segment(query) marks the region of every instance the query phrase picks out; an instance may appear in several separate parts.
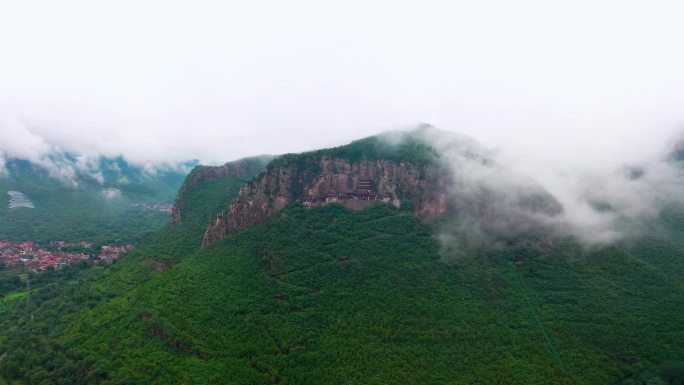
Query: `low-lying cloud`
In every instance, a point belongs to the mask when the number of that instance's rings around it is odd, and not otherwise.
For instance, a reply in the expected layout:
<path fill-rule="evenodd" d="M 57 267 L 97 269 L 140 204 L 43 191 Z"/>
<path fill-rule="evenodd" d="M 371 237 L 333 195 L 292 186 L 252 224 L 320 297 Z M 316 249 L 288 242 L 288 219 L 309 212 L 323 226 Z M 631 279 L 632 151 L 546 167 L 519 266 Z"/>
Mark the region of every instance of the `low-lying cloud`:
<path fill-rule="evenodd" d="M 304 1 L 268 5 L 271 12 L 263 13 L 263 5 L 250 2 L 228 3 L 199 0 L 190 7 L 180 2 L 147 3 L 125 0 L 104 4 L 77 0 L 43 5 L 39 14 L 31 2 L 5 2 L 0 13 L 0 46 L 4 47 L 0 68 L 0 147 L 6 155 L 41 160 L 51 146 L 71 153 L 122 156 L 131 163 L 157 165 L 195 159 L 212 165 L 256 154 L 281 154 L 337 145 L 368 135 L 425 122 L 471 136 L 491 148 L 500 148 L 528 158 L 529 162 L 583 158 L 602 163 L 651 151 L 673 125 L 684 122 L 684 51 L 678 49 L 684 28 L 679 17 L 684 9 L 678 1 L 653 4 L 625 1 L 550 3 L 528 0 L 514 2 L 352 2 L 334 9 Z"/>
<path fill-rule="evenodd" d="M 101 191 L 101 193 L 104 198 L 108 200 L 112 200 L 117 199 L 122 197 L 122 193 L 121 190 L 114 188 L 106 188 Z"/>
<path fill-rule="evenodd" d="M 619 161 L 587 167 L 574 163 L 540 162 L 532 166 L 524 162 L 517 163 L 503 151 L 490 150 L 468 137 L 429 128 L 421 132 L 422 137 L 442 154 L 441 160 L 451 171 L 454 181 L 450 194 L 452 207 L 456 213 L 456 220 L 446 221 L 438 238 L 451 253 L 457 253 L 470 245 L 491 242 L 498 237 L 511 238 L 534 235 L 535 229 L 551 230 L 558 235 L 573 236 L 587 244 L 600 244 L 659 231 L 657 224 L 662 213 L 674 204 L 684 208 L 684 164 L 676 158 L 678 145 L 666 140 L 660 147 L 661 151 L 635 162 Z"/>
<path fill-rule="evenodd" d="M 131 157 L 124 147 L 119 151 L 110 151 L 98 145 L 90 145 L 77 135 L 70 136 L 66 134 L 72 140 L 61 139 L 62 145 L 53 143 L 42 135 L 32 130 L 31 126 L 17 119 L 5 117 L 0 118 L 0 173 L 0 177 L 9 177 L 9 172 L 6 165 L 9 160 L 19 160 L 28 161 L 33 165 L 46 171 L 49 176 L 60 181 L 70 187 L 78 187 L 83 180 L 101 185 L 105 183 L 104 171 L 112 171 L 116 174 L 122 174 L 118 163 L 110 160 L 120 158 L 141 171 L 143 176 L 153 177 L 159 173 L 169 171 L 186 173 L 190 171 L 187 165 L 188 159 L 178 159 L 172 155 L 166 160 L 153 157 L 149 159 Z M 101 162 L 104 158 L 110 159 L 103 171 Z M 126 183 L 125 176 L 120 176 L 116 183 Z"/>
<path fill-rule="evenodd" d="M 684 165 L 671 159 L 671 153 L 664 152 L 661 156 L 646 160 L 638 164 L 626 165 L 607 170 L 598 169 L 593 171 L 577 172 L 573 174 L 566 173 L 542 180 L 549 190 L 559 198 L 566 208 L 563 219 L 575 234 L 590 242 L 608 242 L 625 236 L 636 235 L 643 231 L 657 231 L 651 225 L 670 205 L 684 205 Z"/>
<path fill-rule="evenodd" d="M 5 168 L 7 159 L 18 159 L 28 161 L 46 170 L 51 177 L 62 181 L 66 184 L 72 186 L 77 186 L 76 175 L 76 171 L 64 157 L 64 153 L 57 147 L 45 141 L 42 137 L 31 132 L 24 125 L 13 119 L 0 116 L 0 132 L 2 132 L 2 143 L 0 146 L 0 175 L 7 176 L 9 171 Z"/>
<path fill-rule="evenodd" d="M 5 161 L 6 163 L 4 154 L 1 150 L 0 152 L 0 178 L 4 178 L 8 177 L 9 174 L 7 169 L 6 168 L 5 163 Z"/>
<path fill-rule="evenodd" d="M 147 3 L 125 0 L 105 4 L 78 0 L 42 4 L 40 13 L 31 2 L 5 2 L 0 13 L 0 46 L 4 47 L 0 68 L 0 159 L 0 175 L 4 174 L 2 157 L 26 159 L 71 184 L 80 173 L 102 180 L 92 158 L 118 156 L 151 172 L 194 158 L 205 164 L 217 164 L 256 154 L 280 154 L 340 145 L 358 138 L 424 122 L 476 138 L 504 168 L 532 177 L 563 204 L 561 219 L 591 241 L 615 239 L 621 232 L 613 226 L 624 218 L 649 217 L 676 194 L 678 170 L 662 160 L 664 145 L 677 125 L 684 122 L 684 50 L 679 49 L 684 31 L 681 2 L 574 1 L 563 4 L 530 0 L 511 2 L 352 2 L 336 9 L 304 1 L 273 3 L 265 14 L 262 3 L 197 1 L 191 8 L 181 2 Z M 503 177 L 499 171 L 456 160 L 459 167 L 488 190 L 517 190 L 524 179 Z M 66 152 L 79 158 L 75 166 L 63 163 L 59 154 Z M 631 178 L 626 170 L 633 165 L 644 170 L 642 178 Z"/>

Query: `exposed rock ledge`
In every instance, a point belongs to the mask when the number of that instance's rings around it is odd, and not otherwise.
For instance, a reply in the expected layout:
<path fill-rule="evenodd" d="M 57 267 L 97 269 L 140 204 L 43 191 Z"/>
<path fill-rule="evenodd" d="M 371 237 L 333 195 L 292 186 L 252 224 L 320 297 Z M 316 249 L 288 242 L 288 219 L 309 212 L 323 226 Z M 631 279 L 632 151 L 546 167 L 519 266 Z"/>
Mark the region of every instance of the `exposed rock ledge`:
<path fill-rule="evenodd" d="M 447 170 L 435 165 L 417 165 L 409 163 L 384 160 L 361 160 L 353 164 L 346 159 L 323 156 L 312 156 L 301 162 L 281 162 L 277 165 L 272 165 L 241 189 L 228 211 L 219 215 L 206 231 L 202 244 L 207 246 L 231 234 L 248 227 L 266 222 L 288 205 L 298 201 L 307 206 L 319 205 L 334 202 L 342 203 L 353 209 L 364 208 L 375 200 L 396 204 L 407 201 L 411 202 L 411 210 L 415 215 L 430 219 L 447 212 L 447 189 L 450 178 Z"/>

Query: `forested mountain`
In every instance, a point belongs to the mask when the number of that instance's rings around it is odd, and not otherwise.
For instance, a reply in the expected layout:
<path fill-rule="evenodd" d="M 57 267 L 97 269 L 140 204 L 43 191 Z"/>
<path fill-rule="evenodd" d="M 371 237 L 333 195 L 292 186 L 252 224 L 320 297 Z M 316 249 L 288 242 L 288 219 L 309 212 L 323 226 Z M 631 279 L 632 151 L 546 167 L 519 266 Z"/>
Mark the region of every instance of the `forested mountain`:
<path fill-rule="evenodd" d="M 368 138 L 340 147 L 300 154 L 252 158 L 216 167 L 196 167 L 186 178 L 175 201 L 171 223 L 111 266 L 85 270 L 67 269 L 34 278 L 30 292 L 21 289 L 0 299 L 0 376 L 9 384 L 631 384 L 682 384 L 684 372 L 684 210 L 673 203 L 655 217 L 659 230 L 589 245 L 582 238 L 564 230 L 558 219 L 568 208 L 532 180 L 509 170 L 473 141 L 462 137 L 445 136 L 430 127 L 414 131 Z"/>
<path fill-rule="evenodd" d="M 176 167 L 148 168 L 131 165 L 122 158 L 111 159 L 102 157 L 86 160 L 66 154 L 60 154 L 36 163 L 18 159 L 8 159 L 4 165 L 4 175 L 0 177 L 0 239 L 45 242 L 55 240 L 105 242 L 127 242 L 138 240 L 162 227 L 166 222 L 176 193 L 194 162 L 190 162 Z M 17 195 L 29 204 L 19 205 L 12 203 Z"/>

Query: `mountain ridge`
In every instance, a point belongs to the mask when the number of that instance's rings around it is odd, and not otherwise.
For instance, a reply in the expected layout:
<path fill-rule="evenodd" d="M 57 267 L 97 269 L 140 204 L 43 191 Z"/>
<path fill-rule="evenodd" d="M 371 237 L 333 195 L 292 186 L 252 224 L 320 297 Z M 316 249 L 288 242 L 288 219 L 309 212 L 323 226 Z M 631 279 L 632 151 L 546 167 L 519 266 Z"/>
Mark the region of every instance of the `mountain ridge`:
<path fill-rule="evenodd" d="M 476 216 L 491 228 L 503 220 L 503 216 L 511 216 L 511 220 L 534 212 L 552 216 L 562 212 L 562 206 L 547 192 L 537 185 L 527 182 L 511 187 L 520 190 L 507 192 L 513 202 L 510 208 L 501 206 L 502 199 L 495 190 L 486 186 L 476 186 L 483 191 L 472 193 L 469 186 L 471 175 L 466 175 L 472 168 L 496 170 L 503 177 L 512 179 L 511 174 L 486 157 L 474 141 L 426 125 L 407 132 L 395 131 L 355 141 L 347 145 L 298 154 L 289 154 L 273 158 L 257 176 L 245 185 L 227 210 L 215 217 L 206 230 L 202 243 L 207 246 L 248 227 L 264 223 L 273 218 L 288 205 L 299 204 L 308 208 L 328 204 L 339 204 L 348 208 L 359 210 L 377 203 L 391 204 L 400 207 L 429 222 L 449 214 Z M 448 137 L 449 147 L 442 148 L 428 139 L 432 136 Z M 452 165 L 449 157 L 454 155 L 462 162 L 467 162 L 461 171 L 460 164 Z"/>
<path fill-rule="evenodd" d="M 367 151 L 378 138 L 351 146 L 259 160 L 248 166 L 238 161 L 217 167 L 197 167 L 180 189 L 176 202 L 181 221 L 168 224 L 111 265 L 90 269 L 68 269 L 31 277 L 31 298 L 26 302 L 25 283 L 18 278 L 3 282 L 6 296 L 0 299 L 0 383 L 93 385 L 154 384 L 367 384 L 404 383 L 436 384 L 640 385 L 681 383 L 684 352 L 682 264 L 684 250 L 684 210 L 667 212 L 668 235 L 587 247 L 576 238 L 533 225 L 536 216 L 551 218 L 563 209 L 529 179 L 517 177 L 472 146 L 440 140 L 434 151 L 391 153 L 397 146 L 385 146 L 384 153 Z M 337 201 L 305 206 L 303 198 L 317 195 L 336 185 L 334 175 L 362 167 L 400 167 L 402 161 L 421 178 L 420 167 L 445 167 L 445 178 L 453 178 L 446 204 L 455 208 L 431 222 L 413 214 L 413 205 L 383 201 L 355 211 Z M 267 202 L 274 192 L 261 188 L 290 167 L 298 171 L 288 175 L 289 202 L 271 217 L 238 230 L 206 247 L 200 246 L 209 223 L 253 189 Z M 355 184 L 355 194 L 369 196 L 367 187 L 378 188 L 372 180 Z M 488 233 L 484 243 L 477 240 L 479 226 Z M 544 239 L 543 248 L 533 241 Z"/>

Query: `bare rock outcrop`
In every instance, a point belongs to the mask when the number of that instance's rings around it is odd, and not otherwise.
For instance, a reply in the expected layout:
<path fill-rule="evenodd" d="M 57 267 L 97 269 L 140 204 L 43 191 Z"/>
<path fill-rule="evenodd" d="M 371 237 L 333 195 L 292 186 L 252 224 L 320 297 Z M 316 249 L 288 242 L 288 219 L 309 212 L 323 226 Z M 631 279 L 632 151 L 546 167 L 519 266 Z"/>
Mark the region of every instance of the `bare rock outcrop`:
<path fill-rule="evenodd" d="M 353 163 L 346 159 L 323 155 L 314 156 L 295 162 L 279 162 L 270 166 L 257 177 L 243 187 L 229 209 L 217 217 L 207 230 L 203 242 L 204 246 L 209 245 L 231 234 L 248 227 L 266 222 L 288 205 L 297 202 L 310 206 L 332 203 L 338 203 L 353 208 L 362 208 L 379 201 L 395 204 L 410 202 L 412 212 L 416 215 L 427 219 L 431 219 L 447 212 L 447 193 L 450 180 L 448 170 L 434 164 L 418 165 L 406 162 L 398 162 L 387 160 L 369 160 L 363 159 Z"/>

